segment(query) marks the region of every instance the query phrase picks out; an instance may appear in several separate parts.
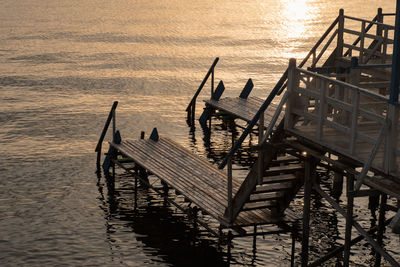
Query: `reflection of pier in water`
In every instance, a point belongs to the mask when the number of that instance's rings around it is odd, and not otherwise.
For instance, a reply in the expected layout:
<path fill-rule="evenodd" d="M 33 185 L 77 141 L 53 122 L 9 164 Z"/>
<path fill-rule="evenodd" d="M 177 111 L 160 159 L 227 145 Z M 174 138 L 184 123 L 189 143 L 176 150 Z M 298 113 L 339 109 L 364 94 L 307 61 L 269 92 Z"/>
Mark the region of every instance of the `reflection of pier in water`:
<path fill-rule="evenodd" d="M 115 188 L 109 191 L 105 196 L 103 192 L 103 184 L 98 183 L 101 204 L 106 222 L 107 239 L 110 245 L 110 249 L 115 256 L 115 261 L 118 262 L 121 260 L 118 254 L 131 254 L 131 240 L 127 240 L 123 236 L 130 232 L 134 233 L 133 238 L 148 248 L 148 252 L 157 258 L 162 258 L 164 262 L 170 263 L 174 266 L 211 266 L 215 264 L 222 266 L 226 265 L 228 255 L 218 248 L 218 239 L 214 238 L 208 231 L 196 224 L 196 220 L 175 209 L 167 201 L 145 186 L 138 186 L 137 196 L 135 198 L 135 187 L 130 175 L 122 174 L 116 174 Z M 180 197 L 183 206 L 189 205 L 183 201 L 183 197 Z M 123 242 L 127 243 L 126 249 L 123 246 Z M 192 263 L 195 258 L 196 263 Z M 122 264 L 126 263 L 122 260 Z"/>

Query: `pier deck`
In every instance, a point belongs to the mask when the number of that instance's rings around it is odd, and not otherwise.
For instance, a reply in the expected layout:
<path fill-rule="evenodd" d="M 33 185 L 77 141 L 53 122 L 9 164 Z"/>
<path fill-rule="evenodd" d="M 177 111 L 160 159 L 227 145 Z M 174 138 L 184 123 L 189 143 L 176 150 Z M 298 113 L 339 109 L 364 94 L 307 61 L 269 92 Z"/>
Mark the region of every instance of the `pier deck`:
<path fill-rule="evenodd" d="M 109 143 L 126 157 L 131 159 L 141 167 L 146 169 L 171 187 L 178 191 L 202 210 L 225 226 L 229 226 L 224 218 L 224 214 L 228 204 L 227 187 L 228 178 L 226 174 L 202 158 L 192 153 L 180 145 L 167 138 L 160 138 L 158 141 L 141 139 L 137 140 L 126 140 L 120 144 Z M 276 223 L 282 221 L 290 222 L 296 219 L 289 211 L 282 217 L 273 216 L 267 209 L 254 209 L 240 212 L 232 226 L 248 226 L 256 224 L 267 224 Z M 232 178 L 232 193 L 235 194 L 242 183 L 238 179 Z"/>
<path fill-rule="evenodd" d="M 219 100 L 209 99 L 210 100 L 205 100 L 206 104 L 210 106 L 215 109 L 223 111 L 232 116 L 243 120 L 247 122 L 250 122 L 261 106 L 264 102 L 264 100 L 260 98 L 252 96 L 245 99 L 238 97 L 226 97 Z M 268 127 L 269 123 L 276 111 L 278 105 L 271 103 L 265 111 L 264 113 L 265 127 Z M 282 112 L 278 120 L 282 120 L 283 116 L 284 116 Z"/>

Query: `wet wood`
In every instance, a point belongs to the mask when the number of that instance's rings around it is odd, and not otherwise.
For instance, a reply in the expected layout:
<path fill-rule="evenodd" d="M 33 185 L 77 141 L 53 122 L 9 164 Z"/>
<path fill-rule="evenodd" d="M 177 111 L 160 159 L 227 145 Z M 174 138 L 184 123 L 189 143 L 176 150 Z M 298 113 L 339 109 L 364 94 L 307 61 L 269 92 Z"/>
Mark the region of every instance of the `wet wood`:
<path fill-rule="evenodd" d="M 227 189 L 227 184 L 228 178 L 226 173 L 220 170 L 204 159 L 192 153 L 180 145 L 167 138 L 161 138 L 157 141 L 140 139 L 140 140 L 123 141 L 120 145 L 111 143 L 112 146 L 117 149 L 127 158 L 133 161 L 139 166 L 146 169 L 151 173 L 155 175 L 170 187 L 175 189 L 200 208 L 205 213 L 220 221 L 221 223 L 226 224 L 223 218 L 224 213 L 228 205 Z M 259 208 L 246 211 L 239 214 L 233 223 L 235 226 L 250 225 L 257 223 L 267 224 L 276 222 L 277 218 L 265 211 L 261 211 Z M 235 194 L 242 182 L 232 177 L 232 193 Z"/>
<path fill-rule="evenodd" d="M 212 99 L 208 100 L 205 100 L 206 104 L 214 108 L 214 109 L 221 110 L 237 118 L 239 118 L 247 122 L 250 122 L 261 106 L 264 102 L 264 100 L 260 98 L 256 97 L 249 97 L 245 99 L 238 97 L 233 98 L 223 98 L 217 101 Z M 278 106 L 277 104 L 271 103 L 264 113 L 265 127 L 268 127 L 269 123 L 272 119 L 275 112 Z M 283 117 L 283 112 L 279 119 L 281 120 Z"/>

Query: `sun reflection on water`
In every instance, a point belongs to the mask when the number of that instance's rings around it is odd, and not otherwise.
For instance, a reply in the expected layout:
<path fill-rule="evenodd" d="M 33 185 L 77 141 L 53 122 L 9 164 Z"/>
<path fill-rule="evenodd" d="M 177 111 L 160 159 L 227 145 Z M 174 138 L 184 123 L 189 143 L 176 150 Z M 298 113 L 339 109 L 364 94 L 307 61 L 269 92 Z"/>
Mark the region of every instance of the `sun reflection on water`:
<path fill-rule="evenodd" d="M 301 58 L 304 57 L 304 48 L 300 53 L 297 48 L 303 44 L 297 42 L 299 39 L 303 40 L 306 38 L 313 36 L 312 28 L 308 26 L 317 20 L 321 10 L 316 6 L 311 4 L 311 0 L 281 0 L 280 17 L 283 18 L 280 27 L 280 31 L 281 39 L 286 39 L 291 45 L 287 48 L 291 51 L 282 51 L 286 58 L 287 57 Z"/>

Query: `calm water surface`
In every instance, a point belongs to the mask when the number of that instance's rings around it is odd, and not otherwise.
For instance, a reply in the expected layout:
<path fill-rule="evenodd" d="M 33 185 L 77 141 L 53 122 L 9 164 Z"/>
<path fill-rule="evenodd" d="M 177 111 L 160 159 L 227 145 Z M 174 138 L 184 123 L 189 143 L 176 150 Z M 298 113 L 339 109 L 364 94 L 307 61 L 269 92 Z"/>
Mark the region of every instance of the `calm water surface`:
<path fill-rule="evenodd" d="M 104 0 L 17 0 L 1 0 L 0 16 L 0 162 L 0 266 L 85 265 L 121 266 L 224 265 L 227 261 L 226 249 L 218 250 L 216 240 L 173 208 L 167 206 L 150 191 L 139 190 L 139 209 L 133 212 L 132 181 L 124 176 L 119 179 L 117 196 L 109 196 L 103 180 L 97 184 L 94 149 L 109 108 L 114 100 L 119 100 L 118 125 L 123 137 L 137 137 L 142 130 L 149 132 L 156 125 L 161 134 L 168 136 L 197 153 L 215 161 L 230 145 L 230 133 L 216 133 L 210 149 L 205 149 L 201 129 L 191 135 L 185 123 L 185 108 L 214 58 L 220 56 L 215 79 L 223 79 L 227 89 L 225 95 L 237 95 L 250 76 L 255 82 L 254 95 L 264 97 L 276 82 L 287 65 L 290 56 L 301 60 L 338 14 L 339 8 L 345 8 L 345 14 L 371 19 L 379 6 L 386 12 L 393 12 L 395 1 L 331 1 L 323 0 L 215 1 L 170 0 L 166 1 Z M 288 266 L 290 251 L 290 237 L 284 234 L 258 238 L 257 252 L 252 252 L 252 239 L 236 239 L 232 253 L 232 265 Z M 343 218 L 336 216 L 325 202 L 314 201 L 312 258 L 343 241 Z M 354 248 L 353 263 L 368 267 L 373 260 L 370 247 L 362 243 Z M 398 238 L 388 231 L 385 245 L 399 259 L 400 247 Z M 358 214 L 366 228 L 371 225 L 365 203 L 361 203 Z M 301 202 L 299 198 L 292 206 L 301 215 Z M 235 174 L 242 175 L 246 172 L 237 164 Z"/>

